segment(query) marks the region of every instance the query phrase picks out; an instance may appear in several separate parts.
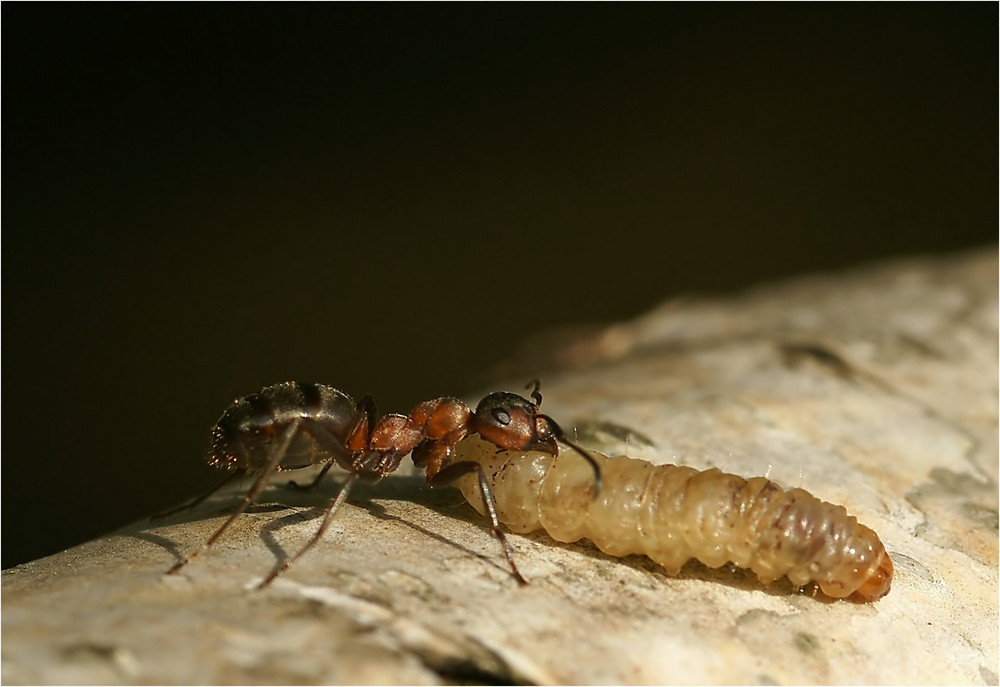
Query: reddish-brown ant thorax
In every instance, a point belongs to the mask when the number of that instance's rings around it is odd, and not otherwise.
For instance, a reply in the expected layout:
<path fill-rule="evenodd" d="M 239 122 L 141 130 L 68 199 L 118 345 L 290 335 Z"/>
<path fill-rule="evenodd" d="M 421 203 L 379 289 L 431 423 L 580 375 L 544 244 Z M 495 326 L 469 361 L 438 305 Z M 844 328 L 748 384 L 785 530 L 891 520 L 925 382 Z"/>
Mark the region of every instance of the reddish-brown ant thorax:
<path fill-rule="evenodd" d="M 467 405 L 459 399 L 451 397 L 442 397 L 434 400 L 422 402 L 412 410 L 409 417 L 414 424 L 423 427 L 427 440 L 439 440 L 446 439 L 458 429 L 467 430 L 471 413 Z"/>
<path fill-rule="evenodd" d="M 367 447 L 369 451 L 384 452 L 391 451 L 403 456 L 410 452 L 425 437 L 421 427 L 412 423 L 409 417 L 396 414 L 384 416 L 379 420 L 371 436 Z"/>
<path fill-rule="evenodd" d="M 537 450 L 555 455 L 558 451 L 555 439 L 539 437 L 536 426 L 536 406 L 529 401 L 515 394 L 504 392 L 496 392 L 485 397 L 478 405 L 474 417 L 475 432 L 502 449 L 511 450 Z"/>
<path fill-rule="evenodd" d="M 428 437 L 432 439 L 448 439 L 458 430 L 462 430 L 462 435 L 466 434 L 471 416 L 471 411 L 465 403 L 456 398 L 442 398 L 428 420 L 426 425 Z"/>

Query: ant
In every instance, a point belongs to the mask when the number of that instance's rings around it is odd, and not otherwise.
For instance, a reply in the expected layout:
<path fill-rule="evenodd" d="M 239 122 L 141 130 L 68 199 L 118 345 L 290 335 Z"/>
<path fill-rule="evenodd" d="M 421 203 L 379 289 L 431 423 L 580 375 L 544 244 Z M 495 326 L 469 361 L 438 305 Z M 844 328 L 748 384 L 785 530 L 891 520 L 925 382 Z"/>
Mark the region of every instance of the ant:
<path fill-rule="evenodd" d="M 316 534 L 293 556 L 285 561 L 258 585 L 258 590 L 269 585 L 323 537 L 333 516 L 358 480 L 375 482 L 396 470 L 408 453 L 416 467 L 424 469 L 431 487 L 449 483 L 467 474 L 477 472 L 479 488 L 489 516 L 491 534 L 499 540 L 517 583 L 528 584 L 514 562 L 511 548 L 500 527 L 495 500 L 481 464 L 469 461 L 454 461 L 454 445 L 467 436 L 476 433 L 502 450 L 539 451 L 558 456 L 558 441 L 572 448 L 589 463 L 595 473 L 595 497 L 601 486 L 601 470 L 594 459 L 568 438 L 553 419 L 539 412 L 542 401 L 539 379 L 530 382 L 532 401 L 510 392 L 493 392 L 482 399 L 474 412 L 458 398 L 442 397 L 420 403 L 408 415 L 390 414 L 379 419 L 376 405 L 369 394 L 356 403 L 346 394 L 326 384 L 292 382 L 276 384 L 233 402 L 213 428 L 207 463 L 230 473 L 221 483 L 191 502 L 154 516 L 159 518 L 197 505 L 235 478 L 254 471 L 259 474 L 236 509 L 207 541 L 166 572 L 173 575 L 214 544 L 254 500 L 272 473 L 324 465 L 314 481 L 302 487 L 291 481 L 289 486 L 308 490 L 316 486 L 335 462 L 350 473 L 332 501 Z"/>

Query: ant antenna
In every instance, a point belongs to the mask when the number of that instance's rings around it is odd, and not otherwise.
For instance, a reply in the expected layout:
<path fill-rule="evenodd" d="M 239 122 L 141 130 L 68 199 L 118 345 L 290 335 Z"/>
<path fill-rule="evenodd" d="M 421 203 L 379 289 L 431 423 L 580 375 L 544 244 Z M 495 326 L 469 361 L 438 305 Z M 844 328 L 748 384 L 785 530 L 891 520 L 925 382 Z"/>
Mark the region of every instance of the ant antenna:
<path fill-rule="evenodd" d="M 537 409 L 542 403 L 542 395 L 540 392 L 540 385 L 541 387 L 540 379 L 536 377 L 528 383 L 525 388 L 533 388 L 530 394 L 534 402 Z"/>
<path fill-rule="evenodd" d="M 543 418 L 548 424 L 553 436 L 558 440 L 574 450 L 589 463 L 593 470 L 595 475 L 595 486 L 594 499 L 596 499 L 602 488 L 602 478 L 600 466 L 595 459 L 580 446 L 574 442 L 569 440 L 561 428 L 550 416 L 543 414 L 538 414 L 537 417 Z"/>
<path fill-rule="evenodd" d="M 538 413 L 536 417 L 542 417 L 548 424 L 554 437 L 577 452 L 591 465 L 595 475 L 595 487 L 594 498 L 596 499 L 602 488 L 602 479 L 600 467 L 594 458 L 580 446 L 566 437 L 565 433 L 558 424 L 548 415 Z M 529 382 L 525 389 L 531 388 L 530 394 L 534 402 L 536 409 L 540 408 L 543 399 L 540 389 L 541 384 L 540 379 L 536 377 Z"/>

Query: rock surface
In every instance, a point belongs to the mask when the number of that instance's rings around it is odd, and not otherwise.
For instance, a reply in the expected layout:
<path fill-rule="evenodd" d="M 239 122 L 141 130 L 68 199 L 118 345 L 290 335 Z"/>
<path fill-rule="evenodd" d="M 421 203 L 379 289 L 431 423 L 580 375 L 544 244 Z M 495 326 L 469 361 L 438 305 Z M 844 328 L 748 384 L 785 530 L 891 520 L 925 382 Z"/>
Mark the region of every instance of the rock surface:
<path fill-rule="evenodd" d="M 797 590 L 785 579 L 764 587 L 750 572 L 690 563 L 673 577 L 643 556 L 607 557 L 588 543 L 556 544 L 543 533 L 509 536 L 528 586 L 518 588 L 480 516 L 452 489 L 430 490 L 419 477 L 399 474 L 352 494 L 323 541 L 267 591 L 251 589 L 280 560 L 306 542 L 342 477 L 333 475 L 314 493 L 291 491 L 277 481 L 215 547 L 175 577 L 163 571 L 209 536 L 239 497 L 239 485 L 169 519 L 141 522 L 63 553 L 3 571 L 3 683 L 508 683 L 998 683 L 998 410 L 997 253 L 992 249 L 944 259 L 914 259 L 771 285 L 732 298 L 673 300 L 647 315 L 528 361 L 533 373 L 544 369 L 545 410 L 588 446 L 607 452 L 769 478 L 842 505 L 880 535 L 896 565 L 892 591 L 878 602 L 832 601 L 810 587 Z"/>

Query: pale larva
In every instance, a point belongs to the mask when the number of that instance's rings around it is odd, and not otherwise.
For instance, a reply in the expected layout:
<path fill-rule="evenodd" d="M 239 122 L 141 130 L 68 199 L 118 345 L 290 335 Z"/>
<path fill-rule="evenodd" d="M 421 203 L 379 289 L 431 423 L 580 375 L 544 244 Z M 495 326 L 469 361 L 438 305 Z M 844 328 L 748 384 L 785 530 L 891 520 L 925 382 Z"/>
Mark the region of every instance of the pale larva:
<path fill-rule="evenodd" d="M 600 468 L 604 486 L 595 500 L 593 468 L 573 453 L 555 456 L 542 453 L 498 452 L 495 445 L 471 437 L 459 445 L 457 459 L 482 464 L 496 502 L 499 518 L 510 530 L 523 533 L 541 529 L 558 542 L 573 542 L 585 537 L 609 555 L 644 554 L 675 574 L 688 559 L 695 558 L 711 568 L 731 563 L 754 572 L 765 585 L 786 575 L 798 587 L 813 580 L 829 597 L 842 598 L 855 593 L 864 600 L 875 600 L 889 592 L 893 571 L 892 562 L 876 534 L 847 513 L 844 507 L 819 500 L 803 489 L 784 490 L 763 476 L 747 479 L 715 469 L 700 471 L 690 467 L 653 464 L 623 456 L 609 457 L 589 451 Z M 475 476 L 470 475 L 455 482 L 467 500 L 481 513 L 485 512 Z"/>

